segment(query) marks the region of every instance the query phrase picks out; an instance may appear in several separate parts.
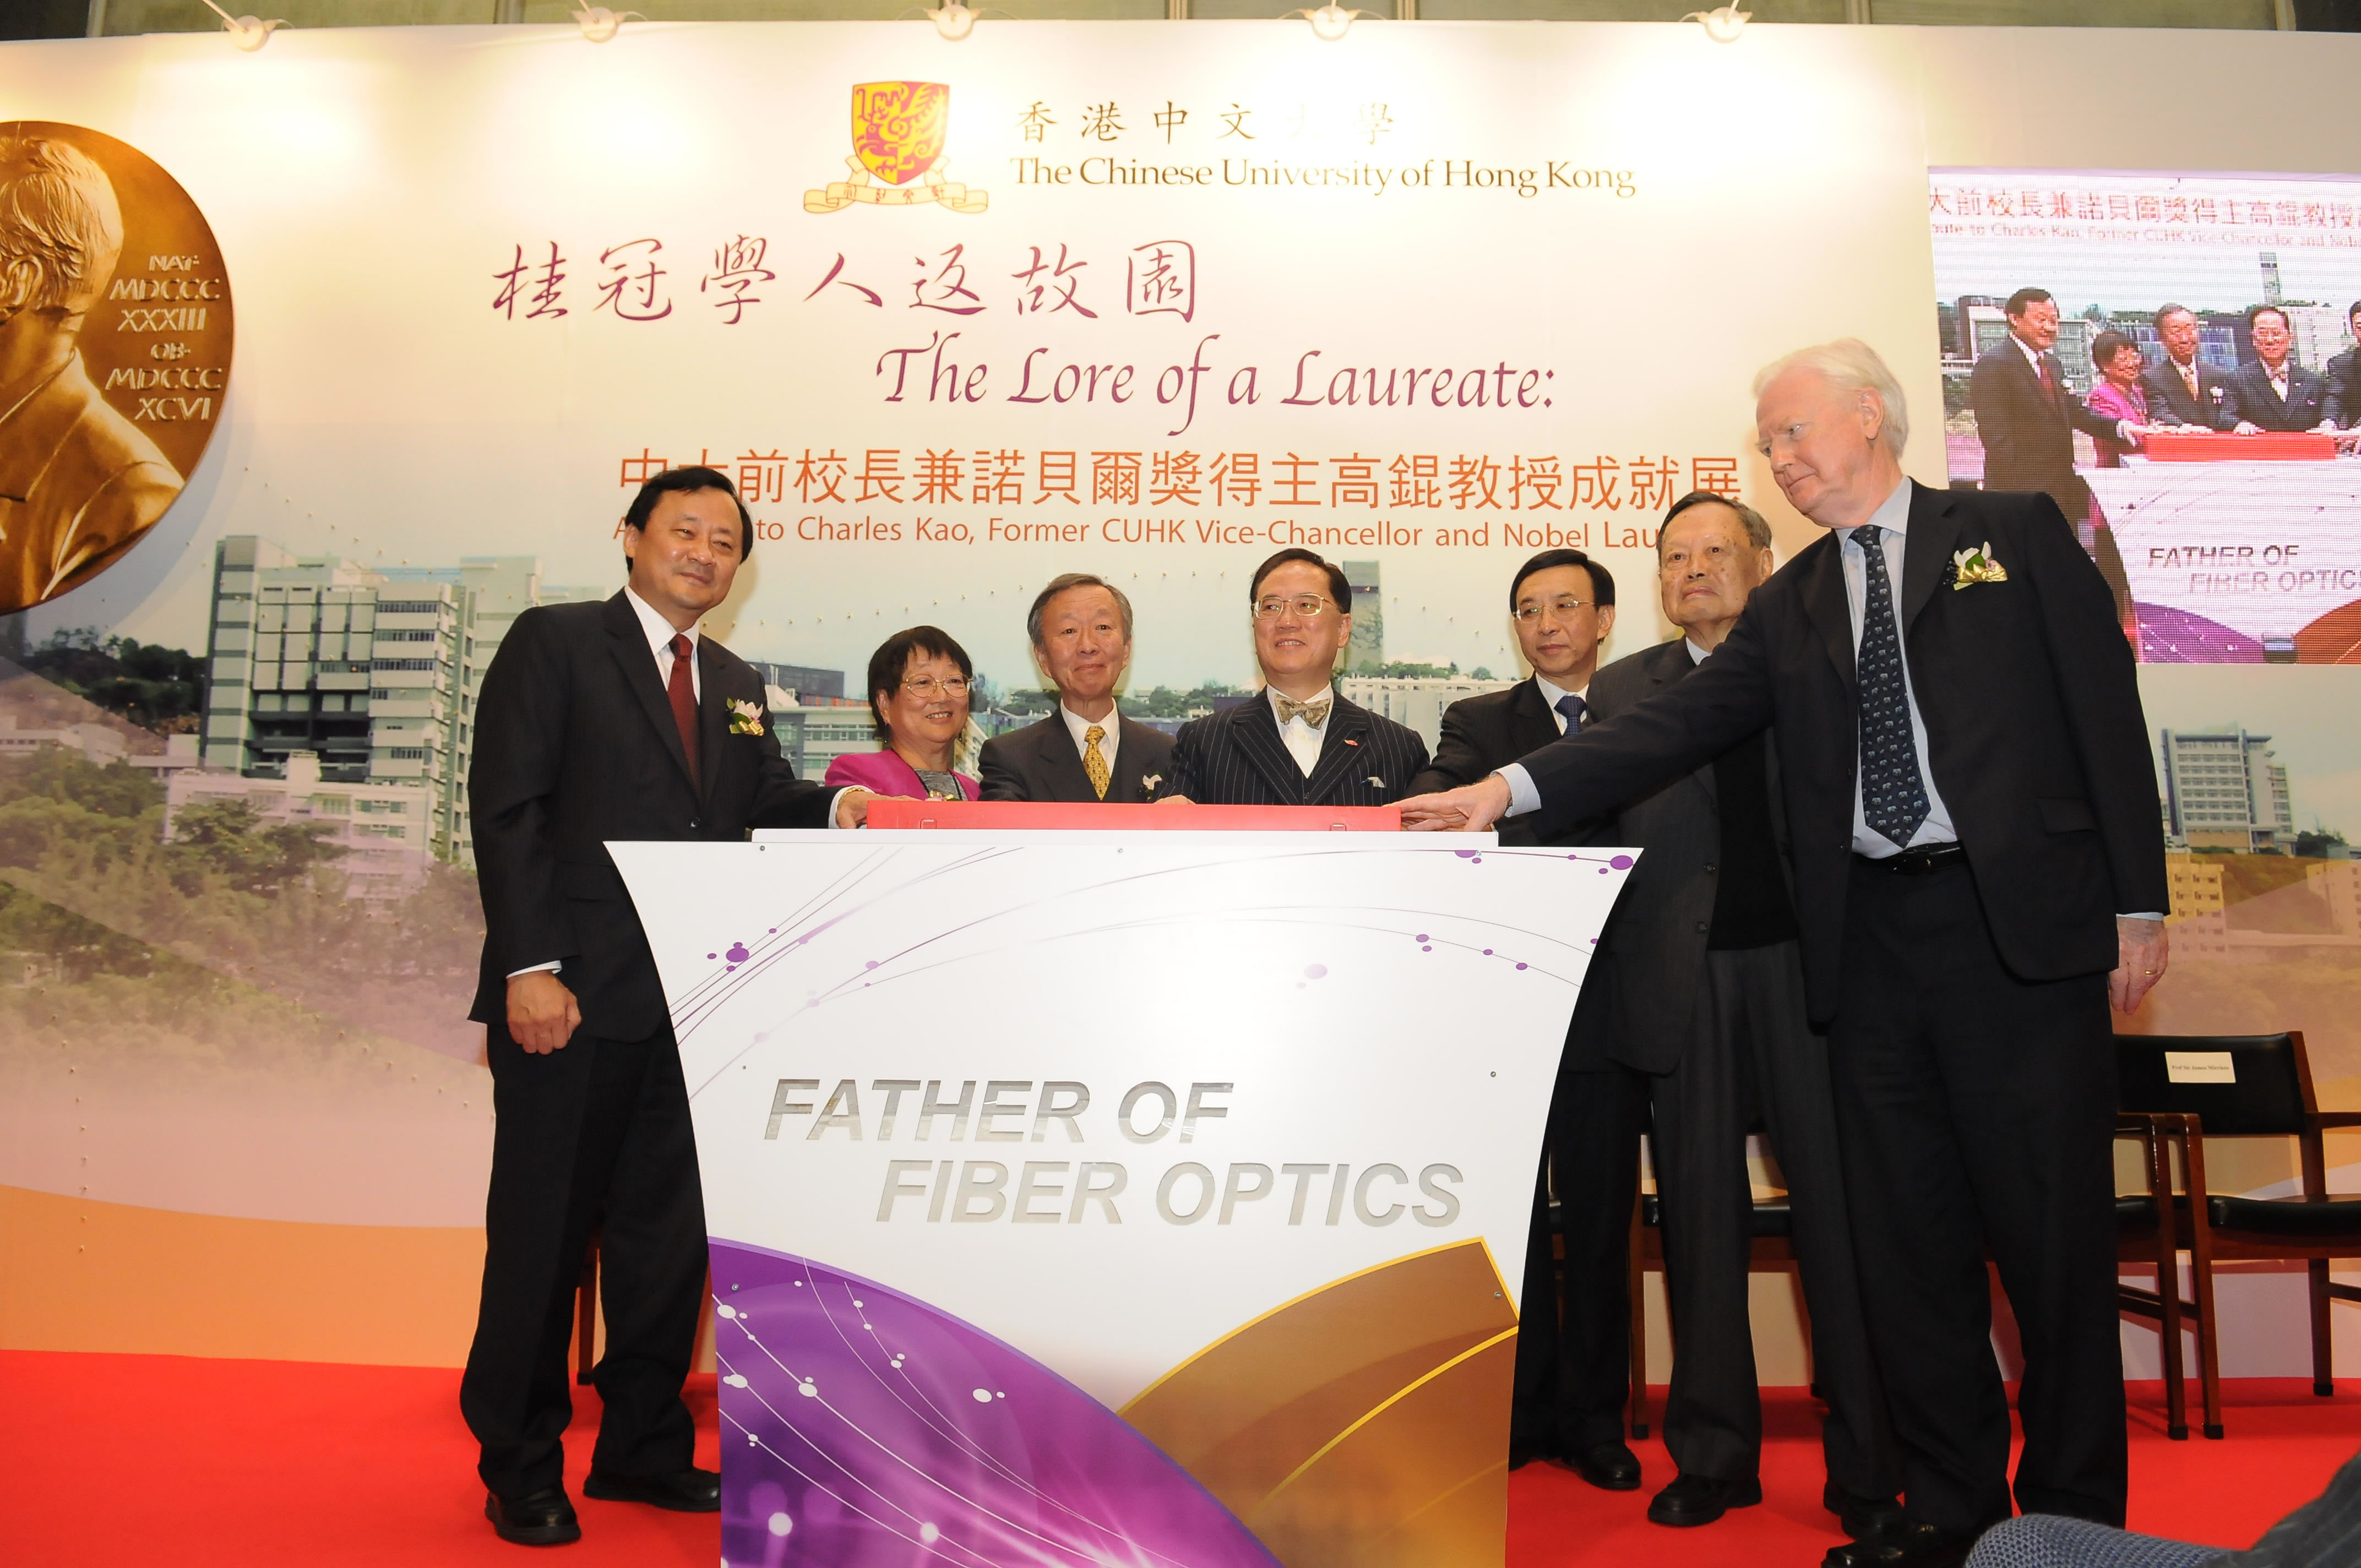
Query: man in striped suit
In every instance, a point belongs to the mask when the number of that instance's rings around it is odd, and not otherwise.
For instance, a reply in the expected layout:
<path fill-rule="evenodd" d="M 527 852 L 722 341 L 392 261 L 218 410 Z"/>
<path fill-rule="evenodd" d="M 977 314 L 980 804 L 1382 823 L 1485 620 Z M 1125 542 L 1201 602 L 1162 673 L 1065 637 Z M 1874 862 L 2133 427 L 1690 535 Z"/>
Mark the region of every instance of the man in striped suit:
<path fill-rule="evenodd" d="M 1414 731 L 1337 696 L 1331 683 L 1337 659 L 1351 639 L 1350 587 L 1343 571 L 1311 551 L 1291 547 L 1271 556 L 1254 573 L 1250 587 L 1253 635 L 1266 689 L 1259 696 L 1185 724 L 1176 737 L 1169 776 L 1162 781 L 1157 798 L 1209 804 L 1382 806 L 1404 797 L 1428 761 L 1425 743 Z"/>

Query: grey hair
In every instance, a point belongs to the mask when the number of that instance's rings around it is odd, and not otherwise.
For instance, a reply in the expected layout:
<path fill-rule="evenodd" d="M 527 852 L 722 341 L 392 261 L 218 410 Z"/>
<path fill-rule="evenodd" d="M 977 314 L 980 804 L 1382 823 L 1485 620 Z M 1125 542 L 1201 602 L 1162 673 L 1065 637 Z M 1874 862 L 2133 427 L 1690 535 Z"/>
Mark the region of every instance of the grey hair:
<path fill-rule="evenodd" d="M 1030 644 L 1037 649 L 1043 646 L 1042 624 L 1047 606 L 1057 595 L 1073 588 L 1095 587 L 1106 589 L 1117 602 L 1125 638 L 1127 643 L 1133 636 L 1134 616 L 1131 603 L 1121 589 L 1100 576 L 1089 574 L 1069 573 L 1054 577 L 1037 596 L 1027 615 L 1027 625 Z"/>
<path fill-rule="evenodd" d="M 1874 349 L 1858 338 L 1844 338 L 1796 350 L 1763 367 L 1755 376 L 1752 389 L 1757 399 L 1773 380 L 1791 370 L 1805 369 L 1820 376 L 1841 392 L 1872 392 L 1880 400 L 1884 416 L 1879 439 L 1898 461 L 1907 443 L 1908 421 L 1905 398 L 1899 381 Z"/>
<path fill-rule="evenodd" d="M 1719 504 L 1730 508 L 1740 519 L 1751 546 L 1757 550 L 1772 549 L 1773 544 L 1772 529 L 1761 513 L 1738 499 L 1711 490 L 1698 489 L 1688 493 L 1675 501 L 1666 513 L 1658 528 L 1657 552 L 1661 563 L 1664 548 L 1664 536 L 1674 521 L 1686 511 L 1705 504 Z"/>
<path fill-rule="evenodd" d="M 0 287 L 20 309 L 45 310 L 67 307 L 99 290 L 123 243 L 123 225 L 118 203 L 106 174 L 94 160 L 71 144 L 41 137 L 16 137 L 0 139 Z M 16 297 L 24 285 L 17 269 L 28 264 L 38 271 L 38 286 Z"/>

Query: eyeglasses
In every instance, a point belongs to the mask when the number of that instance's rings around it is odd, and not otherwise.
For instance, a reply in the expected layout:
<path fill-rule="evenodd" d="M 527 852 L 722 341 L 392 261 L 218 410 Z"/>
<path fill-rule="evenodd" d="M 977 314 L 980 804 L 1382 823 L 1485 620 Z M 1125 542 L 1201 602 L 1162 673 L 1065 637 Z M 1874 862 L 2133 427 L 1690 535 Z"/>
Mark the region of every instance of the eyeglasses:
<path fill-rule="evenodd" d="M 1595 602 L 1568 597 L 1562 597 L 1543 605 L 1527 603 L 1518 606 L 1513 613 L 1518 623 L 1530 625 L 1545 613 L 1554 614 L 1561 618 L 1569 617 L 1583 609 L 1591 607 Z"/>
<path fill-rule="evenodd" d="M 938 693 L 951 698 L 964 697 L 969 694 L 971 684 L 967 679 L 955 677 L 939 681 L 930 675 L 902 681 L 903 690 L 923 701 L 932 699 Z"/>
<path fill-rule="evenodd" d="M 1262 598 L 1254 604 L 1254 613 L 1257 619 L 1274 619 L 1290 610 L 1300 617 L 1312 619 L 1323 614 L 1333 602 L 1324 596 L 1306 594 L 1287 598 L 1274 596 Z"/>

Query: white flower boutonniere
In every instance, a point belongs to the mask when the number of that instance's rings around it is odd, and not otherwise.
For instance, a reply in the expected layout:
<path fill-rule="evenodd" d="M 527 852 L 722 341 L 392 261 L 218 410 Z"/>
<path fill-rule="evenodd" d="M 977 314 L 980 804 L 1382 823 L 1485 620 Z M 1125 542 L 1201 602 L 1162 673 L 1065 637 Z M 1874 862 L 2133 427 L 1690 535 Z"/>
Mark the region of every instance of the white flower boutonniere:
<path fill-rule="evenodd" d="M 1989 541 L 1979 546 L 1953 553 L 1954 573 L 1952 586 L 1955 591 L 1978 584 L 2007 582 L 2008 576 L 2004 568 L 1991 557 Z"/>
<path fill-rule="evenodd" d="M 760 736 L 764 733 L 762 707 L 753 701 L 740 699 L 730 699 L 726 703 L 731 716 L 728 733 L 733 736 Z"/>
<path fill-rule="evenodd" d="M 1141 780 L 1142 795 L 1152 796 L 1163 779 L 1161 773 L 1147 774 Z"/>

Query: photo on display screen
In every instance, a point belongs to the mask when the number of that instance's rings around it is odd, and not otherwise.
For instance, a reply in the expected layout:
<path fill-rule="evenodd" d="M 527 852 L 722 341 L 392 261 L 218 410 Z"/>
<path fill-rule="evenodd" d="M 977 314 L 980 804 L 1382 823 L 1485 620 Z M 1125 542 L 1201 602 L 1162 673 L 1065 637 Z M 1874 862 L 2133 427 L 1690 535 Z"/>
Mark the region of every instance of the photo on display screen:
<path fill-rule="evenodd" d="M 1953 485 L 2048 493 L 2056 499 L 2114 589 L 2118 613 L 2144 663 L 2361 663 L 2361 181 L 1998 169 L 1930 170 L 1929 203 L 1949 476 Z"/>

